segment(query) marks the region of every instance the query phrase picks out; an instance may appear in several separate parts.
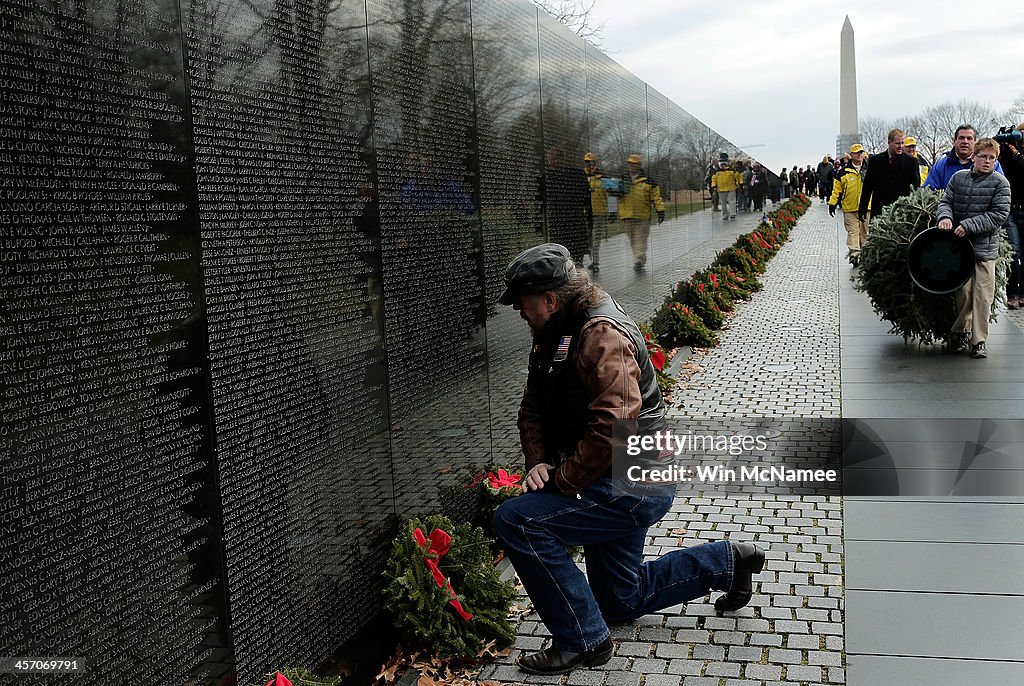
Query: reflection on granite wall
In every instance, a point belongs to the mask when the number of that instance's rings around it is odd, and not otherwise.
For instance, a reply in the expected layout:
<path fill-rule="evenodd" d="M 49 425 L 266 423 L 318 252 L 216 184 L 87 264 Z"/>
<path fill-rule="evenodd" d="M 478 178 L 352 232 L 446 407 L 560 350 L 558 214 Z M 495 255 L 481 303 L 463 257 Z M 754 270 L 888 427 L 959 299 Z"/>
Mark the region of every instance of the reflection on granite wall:
<path fill-rule="evenodd" d="M 398 517 L 437 511 L 440 487 L 459 483 L 470 469 L 519 459 L 514 417 L 525 378 L 529 333 L 517 312 L 497 304 L 505 264 L 520 250 L 548 239 L 563 242 L 636 317 L 648 316 L 677 258 L 711 225 L 710 212 L 683 214 L 683 199 L 702 186 L 708 161 L 735 148 L 703 124 L 523 0 L 186 0 L 39 2 L 0 0 L 0 294 L 0 490 L 0 560 L 3 654 L 84 656 L 89 669 L 79 683 L 248 683 L 275 666 L 319 663 L 378 613 L 381 570 Z M 629 184 L 626 159 L 634 153 L 667 202 L 668 218 L 641 246 L 647 265 L 635 270 L 637 247 L 620 214 Z"/>

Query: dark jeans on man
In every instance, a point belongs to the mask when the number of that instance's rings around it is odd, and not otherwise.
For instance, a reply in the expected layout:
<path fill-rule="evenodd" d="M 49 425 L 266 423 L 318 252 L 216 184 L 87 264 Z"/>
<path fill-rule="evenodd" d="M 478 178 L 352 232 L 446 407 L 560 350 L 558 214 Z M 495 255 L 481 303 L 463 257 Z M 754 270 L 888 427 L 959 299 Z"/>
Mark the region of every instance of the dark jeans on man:
<path fill-rule="evenodd" d="M 553 646 L 565 651 L 580 652 L 593 648 L 609 636 L 608 623 L 621 623 L 706 595 L 711 589 L 728 590 L 732 583 L 734 559 L 728 540 L 676 550 L 644 563 L 642 559 L 648 528 L 660 520 L 672 505 L 673 491 L 664 487 L 640 487 L 630 483 L 627 490 L 607 476 L 583 490 L 578 498 L 543 492 L 529 492 L 504 502 L 494 514 L 494 527 L 537 612 L 553 636 Z M 584 546 L 587 576 L 579 569 L 567 551 L 566 546 Z"/>

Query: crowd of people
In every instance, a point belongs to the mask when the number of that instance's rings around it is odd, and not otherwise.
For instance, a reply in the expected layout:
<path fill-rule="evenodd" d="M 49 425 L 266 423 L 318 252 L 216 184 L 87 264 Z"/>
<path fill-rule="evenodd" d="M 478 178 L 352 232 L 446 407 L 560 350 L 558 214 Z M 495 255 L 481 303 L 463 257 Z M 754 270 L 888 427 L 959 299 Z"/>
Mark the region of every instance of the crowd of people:
<path fill-rule="evenodd" d="M 955 293 L 957 316 L 951 332 L 952 350 L 980 359 L 987 357 L 988 314 L 995 298 L 995 270 L 1000 234 L 1004 234 L 1013 248 L 1006 293 L 1007 308 L 1016 309 L 1024 306 L 1024 293 L 1021 282 L 1021 250 L 1020 229 L 1024 216 L 1024 122 L 1011 131 L 1004 130 L 997 138 L 978 138 L 976 128 L 964 123 L 954 130 L 951 149 L 929 165 L 917 152 L 917 141 L 898 128 L 888 131 L 886 149 L 870 156 L 861 144 L 853 144 L 843 162 L 831 164 L 827 156 L 817 168 L 819 198 L 828 204 L 831 216 L 841 209 L 847 234 L 848 259 L 854 267 L 859 266 L 861 249 L 868 236 L 871 218 L 892 202 L 921 186 L 944 191 L 937 213 L 937 228 L 969 239 L 973 246 L 976 260 L 974 273 Z M 793 184 L 801 182 L 791 174 Z"/>
<path fill-rule="evenodd" d="M 713 211 L 720 212 L 722 221 L 735 220 L 740 212 L 763 212 L 767 203 L 776 203 L 799 193 L 818 197 L 833 216 L 842 211 L 849 262 L 857 268 L 873 215 L 921 186 L 945 191 L 937 228 L 965 236 L 972 242 L 978 262 L 976 272 L 956 293 L 958 314 L 951 337 L 955 350 L 986 358 L 987 313 L 993 301 L 999 232 L 1005 233 L 1014 251 L 1008 277 L 1006 299 L 1009 309 L 1024 308 L 1024 286 L 1021 279 L 1021 226 L 1024 221 L 1024 122 L 1012 131 L 1006 130 L 996 139 L 978 137 L 976 128 L 966 123 L 955 129 L 950 150 L 930 164 L 917 152 L 917 141 L 899 129 L 888 131 L 886 148 L 872 155 L 860 144 L 853 144 L 841 158 L 824 155 L 819 163 L 784 168 L 777 177 L 756 161 L 746 159 L 731 160 L 724 153 L 708 166 L 704 187 L 712 192 Z M 586 153 L 580 184 L 590 195 L 585 207 L 588 231 L 573 232 L 587 237 L 577 246 L 565 238 L 561 241 L 580 262 L 584 253 L 590 253 L 592 273 L 600 271 L 599 249 L 607 218 L 614 216 L 625 224 L 637 272 L 646 269 L 648 236 L 655 215 L 659 224 L 665 219 L 665 206 L 658 184 L 645 173 L 639 155 L 630 155 L 622 178 L 606 178 L 599 170 L 593 154 Z M 969 203 L 958 196 L 968 194 Z M 552 184 L 556 189 L 569 184 Z"/>
<path fill-rule="evenodd" d="M 1009 309 L 1024 308 L 1024 285 L 1021 278 L 1021 229 L 1024 216 L 1024 122 L 1014 129 L 1005 129 L 995 138 L 978 138 L 976 127 L 965 123 L 955 129 L 950 150 L 930 164 L 918 152 L 916 139 L 895 128 L 888 132 L 886 148 L 872 155 L 860 144 L 853 144 L 841 158 L 825 155 L 819 163 L 783 168 L 777 177 L 750 160 L 731 161 L 725 156 L 709 166 L 705 184 L 712 194 L 713 210 L 721 212 L 723 221 L 735 219 L 737 212 L 762 211 L 766 201 L 774 202 L 802 193 L 826 203 L 832 216 L 841 211 L 846 232 L 847 258 L 854 267 L 859 267 L 862 247 L 867 240 L 871 219 L 899 198 L 922 186 L 945 192 L 939 208 L 938 229 L 951 231 L 972 241 L 977 261 L 975 273 L 956 293 L 957 318 L 951 338 L 954 350 L 980 358 L 986 358 L 987 315 L 995 296 L 995 269 L 1000 233 L 1004 234 L 1014 250 L 1007 281 L 1006 302 Z"/>

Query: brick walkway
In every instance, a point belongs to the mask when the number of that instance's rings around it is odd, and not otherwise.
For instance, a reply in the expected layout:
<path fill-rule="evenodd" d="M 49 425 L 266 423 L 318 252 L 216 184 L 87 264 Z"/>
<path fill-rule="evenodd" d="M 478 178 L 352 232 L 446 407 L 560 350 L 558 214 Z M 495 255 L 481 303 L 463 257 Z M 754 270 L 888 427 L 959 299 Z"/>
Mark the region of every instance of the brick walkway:
<path fill-rule="evenodd" d="M 653 556 L 680 547 L 727 538 L 758 541 L 767 551 L 766 571 L 756 577 L 755 595 L 750 605 L 734 615 L 716 618 L 711 597 L 644 617 L 630 625 L 612 627 L 617 643 L 614 658 L 600 669 L 581 669 L 561 677 L 526 676 L 513 665 L 518 653 L 544 647 L 547 633 L 535 614 L 521 622 L 512 655 L 486 668 L 479 678 L 506 684 L 536 683 L 608 686 L 751 686 L 755 684 L 844 684 L 842 511 L 839 498 L 771 496 L 763 493 L 708 497 L 680 496 L 666 518 L 651 530 L 647 552 Z M 717 348 L 691 358 L 701 369 L 674 394 L 673 418 L 785 417 L 832 419 L 839 417 L 839 301 L 836 222 L 829 217 L 823 205 L 814 204 L 761 278 L 765 289 L 741 306 Z"/>

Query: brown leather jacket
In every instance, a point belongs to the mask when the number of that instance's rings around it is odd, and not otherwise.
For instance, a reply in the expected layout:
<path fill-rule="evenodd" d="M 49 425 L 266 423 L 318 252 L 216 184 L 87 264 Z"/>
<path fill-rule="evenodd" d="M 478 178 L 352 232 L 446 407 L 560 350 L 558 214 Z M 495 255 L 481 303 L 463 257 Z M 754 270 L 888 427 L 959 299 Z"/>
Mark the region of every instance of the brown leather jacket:
<path fill-rule="evenodd" d="M 563 495 L 575 495 L 599 478 L 610 472 L 612 465 L 612 441 L 613 421 L 617 419 L 636 419 L 641 410 L 640 369 L 637 362 L 637 350 L 633 341 L 611 319 L 597 317 L 586 322 L 581 330 L 576 354 L 572 361 L 587 392 L 589 421 L 586 432 L 573 451 L 554 473 L 554 485 Z M 539 391 L 528 382 L 524 394 L 518 416 L 518 425 L 527 471 L 541 463 L 555 464 L 554 456 L 546 455 L 542 439 Z"/>

